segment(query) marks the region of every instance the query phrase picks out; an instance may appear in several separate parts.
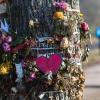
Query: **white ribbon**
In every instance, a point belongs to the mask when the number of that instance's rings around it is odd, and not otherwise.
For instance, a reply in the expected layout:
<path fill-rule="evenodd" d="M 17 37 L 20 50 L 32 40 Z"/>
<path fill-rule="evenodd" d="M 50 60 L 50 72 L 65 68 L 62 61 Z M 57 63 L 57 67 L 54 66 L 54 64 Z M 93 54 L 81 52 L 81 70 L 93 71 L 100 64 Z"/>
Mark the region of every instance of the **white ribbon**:
<path fill-rule="evenodd" d="M 23 77 L 23 73 L 22 64 L 20 62 L 19 64 L 15 64 L 16 68 L 17 77 L 18 79 L 22 79 Z"/>

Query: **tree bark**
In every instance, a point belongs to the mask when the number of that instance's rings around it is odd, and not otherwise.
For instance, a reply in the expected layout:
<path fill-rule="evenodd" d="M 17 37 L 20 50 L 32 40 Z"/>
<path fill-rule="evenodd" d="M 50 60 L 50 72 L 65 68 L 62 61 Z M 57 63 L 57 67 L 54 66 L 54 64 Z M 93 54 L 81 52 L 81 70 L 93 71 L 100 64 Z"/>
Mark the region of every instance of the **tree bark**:
<path fill-rule="evenodd" d="M 30 3 L 37 3 L 35 5 L 36 7 L 38 3 L 39 4 L 40 1 L 40 5 L 42 1 L 40 0 L 41 1 L 36 0 L 38 1 L 31 0 L 27 1 L 28 0 L 22 1 L 24 0 L 13 0 L 11 6 L 10 4 L 11 9 L 10 7 L 10 14 L 11 12 L 10 16 L 11 30 L 12 28 L 14 32 L 15 31 L 17 30 L 18 33 L 23 33 L 23 31 L 25 31 L 24 34 L 26 31 L 26 34 L 29 30 L 28 29 L 28 23 L 31 18 L 32 20 L 33 12 L 32 14 L 33 9 L 32 8 L 32 4 Z M 79 10 L 80 9 L 79 4 L 79 0 L 63 0 L 69 3 L 73 9 L 75 9 Z M 60 0 L 53 0 L 55 1 L 62 1 Z M 51 2 L 52 0 L 48 1 Z M 46 2 L 45 0 L 44 3 Z"/>
<path fill-rule="evenodd" d="M 73 64 L 68 66 L 67 64 L 67 66 L 66 72 L 65 74 L 62 73 L 61 75 L 61 72 L 59 77 L 59 73 L 55 78 L 54 76 L 52 83 L 49 79 L 49 81 L 45 81 L 37 80 L 36 84 L 35 82 L 34 84 L 34 88 L 33 92 L 35 93 L 34 98 L 34 100 L 71 100 L 82 100 L 84 83 L 84 75 L 83 70 L 81 64 L 81 54 L 80 45 L 80 33 L 78 29 L 77 28 L 78 22 L 77 20 L 73 20 L 75 21 L 69 23 L 71 27 L 72 30 L 70 31 L 72 32 L 70 37 L 71 37 L 69 42 L 72 44 L 69 46 L 71 50 L 71 55 L 73 55 Z M 29 31 L 28 23 L 31 18 L 33 20 L 38 19 L 41 23 L 41 28 L 37 28 L 39 29 L 34 33 L 38 33 L 38 31 L 42 33 L 44 33 L 48 32 L 47 26 L 45 25 L 51 25 L 50 20 L 51 16 L 47 17 L 49 9 L 51 14 L 53 12 L 52 5 L 51 7 L 52 0 L 49 0 L 49 3 L 48 0 L 27 0 L 13 0 L 12 4 L 11 5 L 11 12 L 10 21 L 12 30 L 14 31 L 18 30 L 17 31 L 19 34 L 19 36 L 22 32 L 24 35 L 25 31 L 27 34 Z M 79 4 L 79 0 L 63 0 L 66 1 L 70 4 L 72 9 L 80 10 Z M 75 38 L 76 36 L 78 43 L 76 43 Z M 62 1 L 60 0 L 53 0 L 56 1 Z M 66 73 L 68 74 L 69 76 L 66 75 Z M 62 93 L 61 90 L 64 90 Z M 69 81 L 69 85 L 67 84 Z M 32 6 L 33 4 L 33 8 Z M 73 49 L 72 47 L 73 45 Z M 74 52 L 74 56 L 73 54 Z M 74 80 L 75 82 L 73 82 Z M 76 78 L 76 81 L 75 80 Z M 50 84 L 52 85 L 49 85 Z M 52 99 L 53 98 L 55 99 Z"/>

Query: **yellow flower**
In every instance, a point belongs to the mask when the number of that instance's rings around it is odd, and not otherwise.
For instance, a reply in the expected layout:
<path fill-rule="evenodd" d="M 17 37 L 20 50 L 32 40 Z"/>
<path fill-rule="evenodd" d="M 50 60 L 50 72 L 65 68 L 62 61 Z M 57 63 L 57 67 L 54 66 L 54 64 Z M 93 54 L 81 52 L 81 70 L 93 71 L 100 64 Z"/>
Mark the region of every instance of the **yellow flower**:
<path fill-rule="evenodd" d="M 2 67 L 0 70 L 0 74 L 1 74 L 5 75 L 9 73 L 8 68 L 6 67 Z"/>
<path fill-rule="evenodd" d="M 79 13 L 79 16 L 82 17 L 85 15 L 83 13 Z"/>
<path fill-rule="evenodd" d="M 32 20 L 29 21 L 29 26 L 34 26 L 34 21 Z"/>
<path fill-rule="evenodd" d="M 59 19 L 63 20 L 64 18 L 64 16 L 63 12 L 55 12 L 53 18 L 55 19 Z"/>
<path fill-rule="evenodd" d="M 0 74 L 4 75 L 9 74 L 10 69 L 11 67 L 11 63 L 9 62 L 4 62 L 6 63 L 2 63 L 0 66 Z"/>

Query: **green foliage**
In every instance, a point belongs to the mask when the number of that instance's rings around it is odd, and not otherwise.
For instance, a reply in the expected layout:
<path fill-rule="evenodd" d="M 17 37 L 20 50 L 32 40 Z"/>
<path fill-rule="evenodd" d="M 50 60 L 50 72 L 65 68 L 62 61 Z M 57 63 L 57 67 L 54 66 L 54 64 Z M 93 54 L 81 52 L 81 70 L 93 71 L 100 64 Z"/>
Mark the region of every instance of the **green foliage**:
<path fill-rule="evenodd" d="M 26 39 L 23 37 L 17 36 L 16 40 L 15 38 L 13 42 L 12 41 L 12 46 L 15 46 L 19 44 L 24 43 L 22 42 Z"/>

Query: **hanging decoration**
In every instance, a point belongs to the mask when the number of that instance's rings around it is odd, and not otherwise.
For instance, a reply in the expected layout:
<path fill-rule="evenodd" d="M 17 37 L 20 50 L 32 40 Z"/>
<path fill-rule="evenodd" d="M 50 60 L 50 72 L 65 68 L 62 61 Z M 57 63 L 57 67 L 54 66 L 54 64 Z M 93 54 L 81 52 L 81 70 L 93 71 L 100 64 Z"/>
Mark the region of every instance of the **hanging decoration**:
<path fill-rule="evenodd" d="M 22 64 L 20 63 L 16 64 L 15 63 L 16 69 L 17 79 L 15 80 L 19 81 L 22 80 L 23 76 L 23 73 Z"/>
<path fill-rule="evenodd" d="M 47 73 L 51 71 L 52 73 L 56 73 L 60 67 L 61 63 L 61 57 L 59 55 L 55 54 L 51 55 L 51 57 L 49 59 L 45 57 L 41 57 L 36 60 L 36 64 L 39 69 L 40 70 L 44 73 L 46 74 Z"/>

